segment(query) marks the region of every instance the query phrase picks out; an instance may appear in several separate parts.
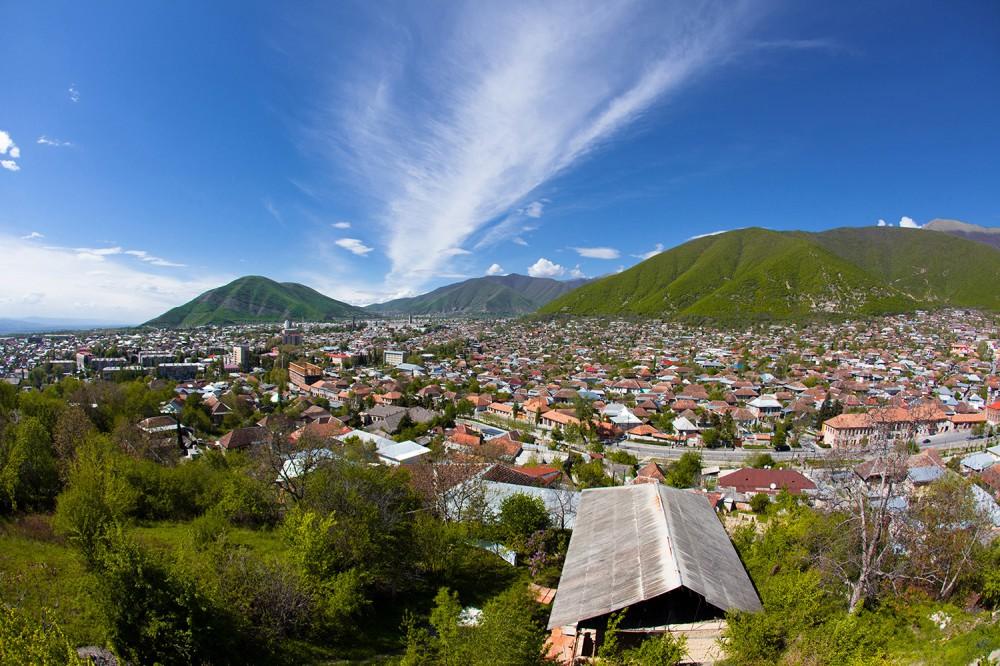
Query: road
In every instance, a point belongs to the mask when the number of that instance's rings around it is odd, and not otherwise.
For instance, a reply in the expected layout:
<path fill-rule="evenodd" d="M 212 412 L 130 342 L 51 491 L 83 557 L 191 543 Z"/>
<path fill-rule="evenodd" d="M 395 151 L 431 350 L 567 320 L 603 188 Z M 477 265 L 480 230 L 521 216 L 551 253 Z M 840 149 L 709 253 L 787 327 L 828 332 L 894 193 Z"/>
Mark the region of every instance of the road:
<path fill-rule="evenodd" d="M 973 437 L 969 430 L 963 430 L 961 431 L 951 431 L 927 437 L 920 440 L 919 445 L 921 449 L 934 448 L 941 450 L 958 449 L 973 447 L 981 447 L 987 443 L 986 437 Z M 929 442 L 925 443 L 926 440 L 930 440 Z"/>
<path fill-rule="evenodd" d="M 768 453 L 776 462 L 787 461 L 795 462 L 805 459 L 818 459 L 824 457 L 824 449 L 815 450 L 803 448 L 790 451 L 780 452 L 769 449 L 711 449 L 696 447 L 671 447 L 652 444 L 648 444 L 626 440 L 607 447 L 612 450 L 616 448 L 629 452 L 641 458 L 654 458 L 674 460 L 680 458 L 683 453 L 693 451 L 698 452 L 702 457 L 704 463 L 721 463 L 740 462 L 760 453 Z"/>

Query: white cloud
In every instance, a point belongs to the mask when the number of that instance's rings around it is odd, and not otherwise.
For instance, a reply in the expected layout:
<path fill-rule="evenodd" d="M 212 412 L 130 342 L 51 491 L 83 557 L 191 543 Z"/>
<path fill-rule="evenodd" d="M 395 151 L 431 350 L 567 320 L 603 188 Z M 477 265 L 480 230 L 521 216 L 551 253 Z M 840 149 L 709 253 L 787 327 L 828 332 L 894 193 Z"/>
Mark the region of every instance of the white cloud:
<path fill-rule="evenodd" d="M 58 139 L 52 138 L 45 135 L 40 135 L 36 141 L 37 144 L 55 147 L 69 147 L 73 145 L 70 141 L 62 141 Z"/>
<path fill-rule="evenodd" d="M 885 227 L 887 226 L 887 222 L 883 219 L 879 219 L 876 226 L 881 227 Z"/>
<path fill-rule="evenodd" d="M 656 243 L 656 244 L 653 250 L 643 253 L 635 254 L 631 256 L 638 258 L 642 260 L 646 260 L 661 253 L 664 249 L 663 243 Z"/>
<path fill-rule="evenodd" d="M 574 268 L 569 271 L 569 275 L 571 278 L 578 279 L 586 278 L 587 277 L 582 270 L 578 263 Z"/>
<path fill-rule="evenodd" d="M 338 229 L 347 229 L 351 228 L 351 223 L 347 221 L 339 221 L 331 224 L 332 227 Z"/>
<path fill-rule="evenodd" d="M 335 244 L 342 248 L 347 250 L 356 255 L 361 256 L 365 256 L 373 250 L 373 248 L 365 245 L 361 240 L 352 238 L 343 238 L 335 241 Z"/>
<path fill-rule="evenodd" d="M 21 237 L 22 240 L 31 240 L 40 239 L 44 238 L 44 235 L 36 231 L 33 231 L 28 234 Z"/>
<path fill-rule="evenodd" d="M 472 254 L 471 251 L 458 247 L 454 247 L 452 248 L 448 248 L 442 251 L 444 256 L 455 256 L 468 255 Z"/>
<path fill-rule="evenodd" d="M 565 273 L 565 268 L 558 264 L 554 263 L 543 257 L 538 259 L 534 264 L 528 267 L 528 274 L 532 277 L 544 277 L 553 278 L 561 276 Z"/>
<path fill-rule="evenodd" d="M 526 240 L 521 237 L 513 237 L 512 242 L 518 245 L 524 246 L 528 246 L 528 242 Z"/>
<path fill-rule="evenodd" d="M 162 267 L 185 267 L 185 264 L 173 262 L 156 256 L 151 255 L 147 252 L 142 250 L 126 250 L 124 254 L 136 257 L 152 265 Z"/>
<path fill-rule="evenodd" d="M 0 235 L 0 247 L 4 247 L 4 259 L 0 264 L 0 317 L 25 317 L 30 316 L 96 319 L 124 323 L 140 323 L 185 302 L 201 292 L 228 282 L 233 276 L 198 274 L 192 279 L 147 272 L 145 263 L 126 261 L 122 251 L 116 255 L 101 247 L 102 254 L 82 253 L 73 248 L 50 247 L 17 237 Z M 32 277 L 27 284 L 23 277 L 27 275 Z"/>
<path fill-rule="evenodd" d="M 524 208 L 524 215 L 528 217 L 537 219 L 542 216 L 545 203 L 541 201 L 533 201 Z"/>
<path fill-rule="evenodd" d="M 397 39 L 399 52 L 385 47 L 389 39 L 372 39 L 372 52 L 359 53 L 357 74 L 343 77 L 323 119 L 310 131 L 310 141 L 323 137 L 339 170 L 348 165 L 364 195 L 379 202 L 375 220 L 384 230 L 391 269 L 386 278 L 386 290 L 427 282 L 450 260 L 446 251 L 503 222 L 544 184 L 575 165 L 636 120 L 656 102 L 677 91 L 711 62 L 724 59 L 751 18 L 743 5 L 724 3 L 710 7 L 682 2 L 605 3 L 593 0 L 586 2 L 476 4 L 473 10 L 445 4 L 455 16 L 436 16 L 433 29 L 424 23 L 401 26 L 408 34 L 420 36 L 421 49 L 404 51 L 412 41 Z M 522 218 L 542 214 L 541 200 L 525 205 Z"/>
<path fill-rule="evenodd" d="M 19 171 L 20 167 L 15 160 L 20 158 L 20 149 L 10 136 L 6 131 L 0 130 L 0 155 L 8 155 L 13 159 L 4 160 L 0 160 L 0 166 L 5 169 L 14 172 Z"/>
<path fill-rule="evenodd" d="M 70 100 L 75 103 L 80 100 L 80 94 L 78 89 L 75 83 L 71 84 L 67 91 Z"/>
<path fill-rule="evenodd" d="M 501 265 L 497 263 L 494 263 L 486 270 L 485 275 L 489 276 L 502 275 L 506 274 L 506 273 Z"/>
<path fill-rule="evenodd" d="M 922 226 L 916 222 L 911 218 L 907 216 L 902 216 L 899 222 L 899 227 L 903 228 L 907 228 L 918 229 Z"/>
<path fill-rule="evenodd" d="M 617 249 L 608 247 L 573 247 L 572 249 L 577 252 L 580 256 L 587 258 L 604 259 L 615 259 L 620 257 L 620 253 Z"/>

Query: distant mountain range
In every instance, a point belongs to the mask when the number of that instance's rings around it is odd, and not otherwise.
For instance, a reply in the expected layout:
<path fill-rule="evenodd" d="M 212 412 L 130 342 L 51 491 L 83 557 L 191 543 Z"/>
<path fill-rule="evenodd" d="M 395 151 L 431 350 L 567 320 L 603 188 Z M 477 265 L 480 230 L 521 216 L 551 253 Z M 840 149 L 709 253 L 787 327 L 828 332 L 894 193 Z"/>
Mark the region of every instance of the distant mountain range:
<path fill-rule="evenodd" d="M 922 229 L 937 231 L 964 238 L 981 242 L 1000 249 L 1000 227 L 986 227 L 949 219 L 935 219 L 924 225 Z"/>
<path fill-rule="evenodd" d="M 871 315 L 947 306 L 1000 310 L 1000 292 L 994 287 L 1000 279 L 1000 250 L 935 230 L 886 227 L 838 228 L 820 233 L 772 231 L 758 228 L 737 230 L 695 239 L 653 257 L 621 273 L 596 280 L 543 306 L 539 312 L 551 314 L 597 315 L 612 314 L 715 319 L 784 319 L 807 318 L 820 314 L 845 315 Z"/>
<path fill-rule="evenodd" d="M 425 294 L 359 308 L 327 297 L 304 285 L 248 276 L 210 291 L 146 323 L 153 326 L 180 327 L 251 322 L 324 321 L 356 317 L 404 315 L 475 316 L 513 316 L 526 314 L 625 315 L 722 320 L 763 319 L 803 319 L 821 315 L 874 315 L 951 306 L 1000 311 L 1000 248 L 1000 230 L 949 220 L 935 220 L 920 229 L 889 227 L 849 227 L 814 233 L 750 228 L 697 238 L 652 257 L 623 272 L 592 280 L 560 281 L 514 274 L 480 277 L 441 287 Z M 32 328 L 7 325 L 0 319 L 0 331 L 23 332 L 72 326 Z"/>
<path fill-rule="evenodd" d="M 221 287 L 205 292 L 189 302 L 172 309 L 143 325 L 166 327 L 187 327 L 255 322 L 276 322 L 288 319 L 299 321 L 324 321 L 355 317 L 369 317 L 368 313 L 362 309 L 330 298 L 305 285 L 294 283 L 280 283 L 265 277 L 247 275 Z"/>
<path fill-rule="evenodd" d="M 589 281 L 585 279 L 564 281 L 513 274 L 500 276 L 484 276 L 445 286 L 419 296 L 399 299 L 367 306 L 365 310 L 380 314 L 476 316 L 518 315 L 531 313 L 556 298 L 572 291 Z"/>

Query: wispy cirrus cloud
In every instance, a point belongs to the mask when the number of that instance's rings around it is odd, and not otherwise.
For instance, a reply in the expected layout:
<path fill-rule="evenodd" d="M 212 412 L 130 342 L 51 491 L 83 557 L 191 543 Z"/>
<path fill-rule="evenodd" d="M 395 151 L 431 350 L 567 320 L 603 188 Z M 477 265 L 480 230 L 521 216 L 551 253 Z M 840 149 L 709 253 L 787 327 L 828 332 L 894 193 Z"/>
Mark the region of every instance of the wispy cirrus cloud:
<path fill-rule="evenodd" d="M 42 233 L 35 231 L 31 231 L 31 232 L 21 237 L 22 240 L 33 240 L 42 239 L 45 237 Z"/>
<path fill-rule="evenodd" d="M 578 253 L 581 257 L 608 260 L 620 258 L 620 251 L 614 248 L 608 247 L 573 247 L 572 249 Z"/>
<path fill-rule="evenodd" d="M 40 135 L 36 141 L 37 144 L 53 147 L 71 147 L 74 145 L 69 141 L 64 141 L 43 135 Z"/>
<path fill-rule="evenodd" d="M 385 253 L 391 263 L 385 286 L 389 292 L 400 285 L 421 285 L 446 270 L 456 248 L 473 239 L 478 247 L 501 238 L 520 238 L 521 227 L 513 217 L 538 218 L 545 208 L 536 191 L 632 124 L 656 102 L 676 92 L 730 48 L 750 17 L 745 3 L 725 3 L 709 6 L 685 2 L 600 3 L 586 2 L 445 5 L 444 17 L 435 12 L 433 22 L 393 23 L 391 30 L 404 34 L 404 40 L 370 39 L 373 52 L 359 52 L 357 77 L 345 77 L 309 135 L 323 139 L 339 170 L 347 168 L 364 196 L 376 203 L 373 217 L 384 231 Z M 386 50 L 387 43 L 399 44 L 396 51 Z"/>

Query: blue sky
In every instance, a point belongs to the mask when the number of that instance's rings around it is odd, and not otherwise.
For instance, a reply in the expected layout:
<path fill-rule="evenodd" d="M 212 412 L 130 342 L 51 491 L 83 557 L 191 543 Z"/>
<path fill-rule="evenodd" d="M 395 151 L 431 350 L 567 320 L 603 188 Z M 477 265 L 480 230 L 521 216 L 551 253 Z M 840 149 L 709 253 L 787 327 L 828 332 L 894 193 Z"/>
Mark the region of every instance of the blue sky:
<path fill-rule="evenodd" d="M 59 316 L 136 323 L 244 273 L 304 282 L 336 298 L 360 304 L 422 292 L 445 283 L 496 271 L 566 277 L 608 274 L 696 235 L 747 226 L 809 230 L 945 217 L 1000 227 L 1000 3 L 881 2 L 650 2 L 172 3 L 7 3 L 0 80 L 0 316 Z"/>

